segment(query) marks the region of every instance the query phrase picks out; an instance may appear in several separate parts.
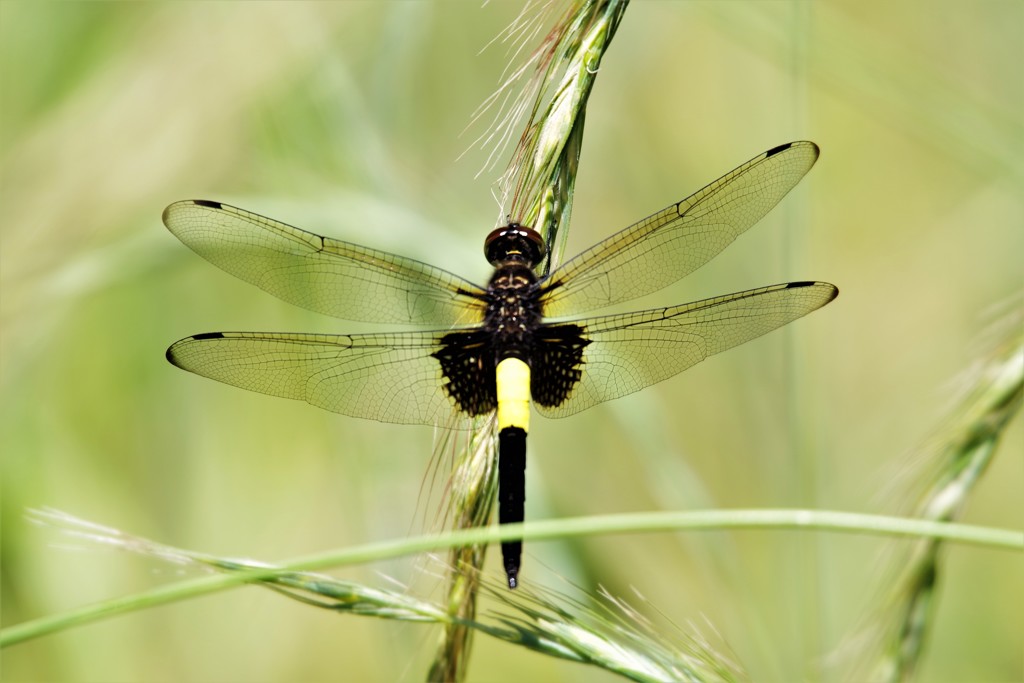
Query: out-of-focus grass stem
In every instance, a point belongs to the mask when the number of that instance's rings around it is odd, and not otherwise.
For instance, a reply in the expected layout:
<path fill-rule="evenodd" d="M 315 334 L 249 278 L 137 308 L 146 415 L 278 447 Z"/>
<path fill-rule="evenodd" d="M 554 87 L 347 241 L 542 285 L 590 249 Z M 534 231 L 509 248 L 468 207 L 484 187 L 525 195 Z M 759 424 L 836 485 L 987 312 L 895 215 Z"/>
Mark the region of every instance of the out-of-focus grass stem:
<path fill-rule="evenodd" d="M 931 483 L 916 505 L 916 514 L 920 519 L 946 522 L 956 520 L 964 509 L 974 486 L 985 472 L 998 451 L 997 445 L 1010 419 L 1020 411 L 1024 394 L 1024 311 L 1018 306 L 1002 323 L 1009 331 L 990 354 L 971 369 L 969 390 L 944 429 L 932 441 L 928 449 L 933 455 L 934 470 Z M 919 665 L 935 615 L 937 582 L 941 576 L 940 551 L 943 541 L 937 538 L 922 538 L 913 550 L 890 599 L 889 623 L 882 626 L 882 649 L 871 680 L 897 682 L 911 680 Z"/>

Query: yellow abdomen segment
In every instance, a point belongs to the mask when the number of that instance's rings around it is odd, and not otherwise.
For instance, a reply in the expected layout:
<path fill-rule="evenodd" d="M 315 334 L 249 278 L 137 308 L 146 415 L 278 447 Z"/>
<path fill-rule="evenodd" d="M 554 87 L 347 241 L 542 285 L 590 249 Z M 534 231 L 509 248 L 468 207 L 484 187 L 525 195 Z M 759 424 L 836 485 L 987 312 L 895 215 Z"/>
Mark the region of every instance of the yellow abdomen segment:
<path fill-rule="evenodd" d="M 507 427 L 519 427 L 528 432 L 529 419 L 530 387 L 530 367 L 523 361 L 516 358 L 507 358 L 499 363 L 496 370 L 497 408 L 498 431 Z"/>

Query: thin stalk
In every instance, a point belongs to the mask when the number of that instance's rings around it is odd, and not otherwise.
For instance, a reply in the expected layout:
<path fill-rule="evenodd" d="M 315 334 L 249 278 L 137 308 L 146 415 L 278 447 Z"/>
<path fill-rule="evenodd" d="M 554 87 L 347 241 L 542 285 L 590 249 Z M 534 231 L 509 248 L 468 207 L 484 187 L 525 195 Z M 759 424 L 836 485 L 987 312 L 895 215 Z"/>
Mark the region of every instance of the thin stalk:
<path fill-rule="evenodd" d="M 109 617 L 228 589 L 244 584 L 278 579 L 291 573 L 366 563 L 444 548 L 496 543 L 512 537 L 535 541 L 614 533 L 697 531 L 718 531 L 730 529 L 798 529 L 943 540 L 1017 552 L 1024 551 L 1024 531 L 1000 529 L 937 521 L 834 511 L 790 509 L 738 509 L 624 514 L 539 521 L 455 531 L 383 541 L 312 555 L 273 565 L 253 566 L 195 553 L 178 551 L 54 511 L 35 512 L 37 521 L 69 528 L 76 536 L 178 562 L 200 561 L 220 569 L 230 569 L 233 573 L 195 578 L 10 627 L 0 630 L 0 647 L 5 647 Z"/>
<path fill-rule="evenodd" d="M 450 547 L 448 561 L 446 619 L 440 637 L 438 649 L 427 676 L 429 681 L 456 681 L 464 679 L 473 630 L 467 625 L 475 621 L 476 603 L 481 573 L 488 544 L 469 544 Z M 449 508 L 454 516 L 453 529 L 470 529 L 486 527 L 491 517 L 497 490 L 496 446 L 493 429 L 488 425 L 475 430 L 466 457 L 462 458 L 453 475 L 449 498 Z"/>
<path fill-rule="evenodd" d="M 629 0 L 583 0 L 572 3 L 532 54 L 482 107 L 484 111 L 504 93 L 531 64 L 536 64 L 534 75 L 513 102 L 510 114 L 486 140 L 503 140 L 528 109 L 530 114 L 510 164 L 501 182 L 505 199 L 514 186 L 512 203 L 506 215 L 515 221 L 535 228 L 544 236 L 549 246 L 542 270 L 547 273 L 558 250 L 552 245 L 563 244 L 571 211 L 573 191 L 582 141 L 585 108 L 603 55 L 613 36 Z M 493 503 L 495 484 L 493 424 L 486 420 L 474 436 L 474 445 L 454 480 L 465 485 L 452 492 L 452 508 L 456 529 L 473 528 L 487 524 Z M 476 609 L 478 572 L 483 563 L 485 547 L 467 546 L 452 551 L 447 599 L 449 614 L 462 620 L 471 619 Z M 465 678 L 471 632 L 458 621 L 445 629 L 427 679 L 431 681 L 459 681 Z M 541 7 L 530 2 L 504 35 L 527 41 L 542 24 Z M 481 452 L 491 459 L 489 465 L 481 463 Z"/>
<path fill-rule="evenodd" d="M 1011 418 L 1019 412 L 1024 400 L 1024 308 L 1017 303 L 1013 311 L 1000 322 L 1003 333 L 985 359 L 968 372 L 968 387 L 963 399 L 926 450 L 932 469 L 925 491 L 914 507 L 916 517 L 937 522 L 949 522 L 960 517 L 976 484 L 984 474 L 998 451 L 999 440 Z M 879 628 L 880 653 L 875 661 L 870 680 L 896 683 L 911 680 L 919 666 L 935 616 L 937 586 L 942 574 L 940 551 L 946 538 L 930 536 L 921 538 L 902 564 L 901 576 L 888 599 L 884 616 L 878 620 L 886 625 Z M 1024 534 L 1017 532 L 1018 540 L 1024 542 Z"/>

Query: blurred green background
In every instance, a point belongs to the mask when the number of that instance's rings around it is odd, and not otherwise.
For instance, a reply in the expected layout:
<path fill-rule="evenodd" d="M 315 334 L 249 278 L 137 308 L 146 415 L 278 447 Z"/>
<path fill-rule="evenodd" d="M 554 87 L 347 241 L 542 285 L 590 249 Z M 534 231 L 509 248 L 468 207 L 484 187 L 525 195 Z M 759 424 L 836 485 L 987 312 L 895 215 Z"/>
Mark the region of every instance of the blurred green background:
<path fill-rule="evenodd" d="M 480 282 L 488 277 L 480 243 L 500 215 L 491 187 L 503 166 L 480 174 L 488 149 L 460 156 L 487 127 L 470 116 L 498 84 L 509 55 L 501 42 L 482 49 L 519 13 L 519 3 L 240 2 L 236 3 L 42 3 L 0 2 L 0 227 L 2 239 L 2 618 L 5 626 L 179 579 L 174 567 L 77 543 L 25 521 L 26 508 L 49 506 L 170 544 L 221 555 L 273 560 L 430 529 L 433 509 L 419 497 L 435 441 L 430 430 L 355 420 L 202 380 L 164 362 L 165 346 L 187 334 L 218 330 L 363 331 L 365 327 L 298 310 L 213 268 L 175 240 L 159 223 L 163 206 L 182 198 L 221 199 L 314 231 L 426 260 Z M 568 255 L 684 196 L 774 144 L 806 137 L 823 147 L 818 167 L 778 209 L 718 259 L 685 281 L 636 305 L 666 305 L 786 280 L 823 279 L 839 285 L 840 299 L 804 321 L 700 365 L 674 380 L 567 420 L 535 422 L 530 444 L 527 519 L 661 509 L 801 506 L 872 512 L 897 512 L 908 494 L 888 485 L 953 406 L 957 375 L 979 356 L 978 333 L 1024 284 L 1024 78 L 1024 2 L 666 2 L 633 4 L 604 62 L 589 109 Z M 561 574 L 592 592 L 598 583 L 621 595 L 634 586 L 675 624 L 708 619 L 755 681 L 843 679 L 825 664 L 878 599 L 896 545 L 873 538 L 784 532 L 648 535 L 527 544 L 523 581 L 555 586 Z M 422 680 L 437 634 L 432 627 L 333 615 L 253 587 L 124 616 L 5 650 L 4 681 L 169 681 Z M 934 636 L 921 681 L 1010 681 L 1024 678 L 1024 563 L 1018 554 L 952 546 L 946 550 Z M 1024 524 L 1024 430 L 1018 417 L 964 517 L 970 523 L 1019 528 Z M 477 637 L 471 680 L 598 680 L 597 672 Z M 378 571 L 428 587 L 412 561 L 346 570 L 339 575 L 379 583 Z"/>

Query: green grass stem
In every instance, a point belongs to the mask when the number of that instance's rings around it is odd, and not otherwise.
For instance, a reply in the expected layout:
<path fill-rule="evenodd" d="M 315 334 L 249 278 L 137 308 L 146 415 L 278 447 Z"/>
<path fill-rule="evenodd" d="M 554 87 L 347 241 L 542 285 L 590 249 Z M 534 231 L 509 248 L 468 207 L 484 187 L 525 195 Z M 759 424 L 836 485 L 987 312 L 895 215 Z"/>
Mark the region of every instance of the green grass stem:
<path fill-rule="evenodd" d="M 216 592 L 244 584 L 270 580 L 298 571 L 315 571 L 335 567 L 373 562 L 409 554 L 475 544 L 496 543 L 509 538 L 537 541 L 605 534 L 678 531 L 719 531 L 733 529 L 809 530 L 934 539 L 1018 552 L 1024 550 L 1024 531 L 935 521 L 836 511 L 789 509 L 737 509 L 673 512 L 635 513 L 528 522 L 519 524 L 462 530 L 368 543 L 353 547 L 306 556 L 273 566 L 246 569 L 229 574 L 199 577 L 141 593 L 98 603 L 60 614 L 23 623 L 0 630 L 0 647 L 6 647 L 113 616 Z"/>

